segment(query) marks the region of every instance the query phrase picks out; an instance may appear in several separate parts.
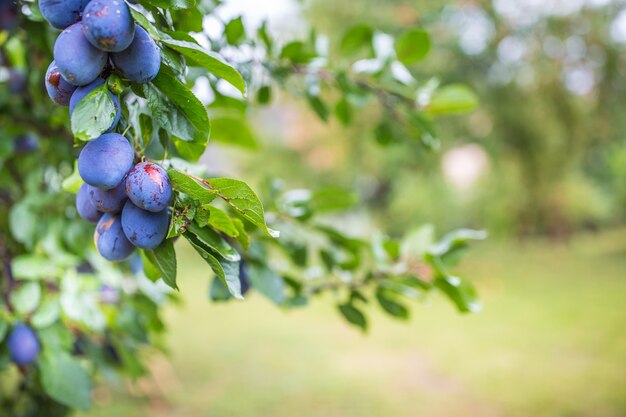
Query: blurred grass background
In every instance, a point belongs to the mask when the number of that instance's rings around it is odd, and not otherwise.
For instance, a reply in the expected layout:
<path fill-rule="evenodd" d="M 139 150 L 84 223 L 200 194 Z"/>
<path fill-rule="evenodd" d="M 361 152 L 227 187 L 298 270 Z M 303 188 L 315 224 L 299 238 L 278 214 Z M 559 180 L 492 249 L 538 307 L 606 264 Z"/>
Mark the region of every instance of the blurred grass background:
<path fill-rule="evenodd" d="M 622 230 L 580 236 L 561 246 L 540 240 L 519 243 L 490 241 L 477 247 L 464 267 L 474 277 L 484 301 L 484 312 L 462 317 L 444 300 L 436 296 L 412 309 L 412 319 L 408 324 L 391 321 L 381 314 L 373 314 L 370 333 L 364 336 L 337 318 L 330 300 L 319 299 L 307 310 L 283 312 L 255 294 L 241 304 L 216 305 L 206 301 L 208 280 L 198 258 L 188 250 L 180 252 L 182 306 L 167 311 L 169 358 L 157 356 L 152 359 L 151 377 L 133 385 L 128 395 L 121 386 L 102 385 L 96 392 L 97 405 L 88 417 L 164 415 L 245 417 L 262 415 L 283 416 L 457 416 L 622 416 L 626 414 L 626 375 L 622 366 L 626 358 L 626 309 L 623 302 L 626 291 L 626 231 Z"/>

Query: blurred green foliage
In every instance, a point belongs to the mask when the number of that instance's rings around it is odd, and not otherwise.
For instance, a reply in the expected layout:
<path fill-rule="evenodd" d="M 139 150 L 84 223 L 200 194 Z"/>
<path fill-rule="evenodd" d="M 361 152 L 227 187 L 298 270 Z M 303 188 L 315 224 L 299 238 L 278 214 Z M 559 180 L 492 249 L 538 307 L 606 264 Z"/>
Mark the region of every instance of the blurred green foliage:
<path fill-rule="evenodd" d="M 626 77 L 621 44 L 614 33 L 620 2 L 608 2 L 592 6 L 592 2 L 556 3 L 489 1 L 442 1 L 372 0 L 346 3 L 318 0 L 308 4 L 306 15 L 313 26 L 331 35 L 331 42 L 344 40 L 343 49 L 355 47 L 359 40 L 381 30 L 395 35 L 415 26 L 426 27 L 433 37 L 432 53 L 424 60 L 407 64 L 417 81 L 451 84 L 463 80 L 479 93 L 481 105 L 470 118 L 450 116 L 438 127 L 443 149 L 437 156 L 389 138 L 394 126 L 383 126 L 372 132 L 363 121 L 373 118 L 376 110 L 366 108 L 352 116 L 358 121 L 348 130 L 331 123 L 331 139 L 326 129 L 308 129 L 309 138 L 288 144 L 291 158 L 276 157 L 278 174 L 297 165 L 314 181 L 336 182 L 338 177 L 364 197 L 371 206 L 380 208 L 378 219 L 399 233 L 408 219 L 433 219 L 438 226 L 480 225 L 497 234 L 516 235 L 546 234 L 561 239 L 580 229 L 596 229 L 624 221 L 626 213 L 625 177 L 626 145 L 624 114 Z M 364 139 L 373 135 L 387 148 L 381 148 Z M 346 28 L 353 24 L 360 30 L 349 33 Z M 324 153 L 320 147 L 333 147 L 333 152 Z M 348 144 L 337 138 L 349 136 Z"/>

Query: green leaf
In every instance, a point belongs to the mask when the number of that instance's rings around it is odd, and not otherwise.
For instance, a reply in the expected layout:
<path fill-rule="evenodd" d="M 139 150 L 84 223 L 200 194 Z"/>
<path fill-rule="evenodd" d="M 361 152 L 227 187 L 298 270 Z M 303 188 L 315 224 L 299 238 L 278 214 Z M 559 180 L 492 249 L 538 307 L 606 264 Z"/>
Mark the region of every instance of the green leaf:
<path fill-rule="evenodd" d="M 55 278 L 61 274 L 60 270 L 49 258 L 37 255 L 22 255 L 14 258 L 12 262 L 12 268 L 14 277 L 19 280 L 39 280 L 47 278 Z"/>
<path fill-rule="evenodd" d="M 454 276 L 445 276 L 439 275 L 434 281 L 435 287 L 445 293 L 456 306 L 460 312 L 467 313 L 480 311 L 482 307 L 478 301 L 476 290 L 470 282 Z"/>
<path fill-rule="evenodd" d="M 352 120 L 352 108 L 346 97 L 342 97 L 342 98 L 337 104 L 335 108 L 335 114 L 340 121 L 344 125 L 349 125 Z"/>
<path fill-rule="evenodd" d="M 153 39 L 161 41 L 162 36 L 158 29 L 147 19 L 145 15 L 132 7 L 130 7 L 131 14 L 134 20 L 148 32 Z"/>
<path fill-rule="evenodd" d="M 471 240 L 472 241 L 486 239 L 487 233 L 483 231 L 464 229 L 460 229 L 450 233 L 445 236 L 438 242 L 430 247 L 428 251 L 429 254 L 436 257 L 442 261 L 445 266 L 451 267 L 457 265 L 468 247 Z"/>
<path fill-rule="evenodd" d="M 163 280 L 167 285 L 174 289 L 178 289 L 176 281 L 177 269 L 176 253 L 171 240 L 166 240 L 158 247 L 151 251 L 145 251 L 145 253 L 152 264 L 156 266 L 160 272 Z"/>
<path fill-rule="evenodd" d="M 3 342 L 9 330 L 9 326 L 8 322 L 0 317 L 0 343 Z"/>
<path fill-rule="evenodd" d="M 116 115 L 116 108 L 109 91 L 105 84 L 91 91 L 88 95 L 78 102 L 71 116 L 71 130 L 76 138 L 83 141 L 88 141 L 97 138 L 109 129 L 113 123 Z"/>
<path fill-rule="evenodd" d="M 376 298 L 379 304 L 383 309 L 386 312 L 393 317 L 398 319 L 405 320 L 409 318 L 409 311 L 407 307 L 400 303 L 396 300 L 392 298 L 391 294 L 379 287 L 376 292 Z"/>
<path fill-rule="evenodd" d="M 61 312 L 61 307 L 57 299 L 49 299 L 43 303 L 37 310 L 32 317 L 31 320 L 32 325 L 36 328 L 43 328 L 49 326 L 58 320 L 60 316 Z"/>
<path fill-rule="evenodd" d="M 364 314 L 352 304 L 343 304 L 338 306 L 338 308 L 343 317 L 351 324 L 356 326 L 360 328 L 363 332 L 367 331 L 367 320 Z"/>
<path fill-rule="evenodd" d="M 74 169 L 72 174 L 68 177 L 63 180 L 62 185 L 63 190 L 71 193 L 76 194 L 83 183 L 83 181 L 78 171 L 78 163 L 77 159 L 74 163 Z"/>
<path fill-rule="evenodd" d="M 28 282 L 15 289 L 10 292 L 10 299 L 11 303 L 17 312 L 21 314 L 28 314 L 32 312 L 36 309 L 40 302 L 42 294 L 41 286 L 36 282 Z"/>
<path fill-rule="evenodd" d="M 314 191 L 311 199 L 311 203 L 315 211 L 320 213 L 346 210 L 354 206 L 358 202 L 358 198 L 355 193 L 346 189 L 334 186 L 329 186 L 318 189 Z"/>
<path fill-rule="evenodd" d="M 215 302 L 221 302 L 230 300 L 233 298 L 228 289 L 223 283 L 221 279 L 216 276 L 213 280 L 210 287 L 210 299 Z"/>
<path fill-rule="evenodd" d="M 226 24 L 224 31 L 227 41 L 231 45 L 238 45 L 245 36 L 245 29 L 243 23 L 242 17 L 241 16 L 231 20 L 231 21 Z"/>
<path fill-rule="evenodd" d="M 478 105 L 478 99 L 475 93 L 467 86 L 460 84 L 452 84 L 438 89 L 433 95 L 430 102 L 426 107 L 426 109 L 429 113 L 438 115 L 471 111 Z"/>
<path fill-rule="evenodd" d="M 243 94 L 245 94 L 245 82 L 242 76 L 234 67 L 227 63 L 218 55 L 211 51 L 205 49 L 195 43 L 187 41 L 174 39 L 170 38 L 166 38 L 161 41 L 171 48 L 177 51 L 186 57 L 190 66 L 198 66 L 204 68 L 214 75 L 225 80 L 239 90 Z"/>
<path fill-rule="evenodd" d="M 187 234 L 188 233 L 193 234 L 197 241 L 198 241 L 206 248 L 211 250 L 216 255 L 218 255 L 228 262 L 238 262 L 241 258 L 240 254 L 227 242 L 217 233 L 210 228 L 206 227 L 202 228 L 194 222 L 190 224 Z"/>
<path fill-rule="evenodd" d="M 143 114 L 143 113 L 139 115 L 139 124 L 141 136 L 142 143 L 145 150 L 148 146 L 152 140 L 154 133 L 154 128 L 153 124 L 152 119 L 148 114 Z"/>
<path fill-rule="evenodd" d="M 257 93 L 257 100 L 259 104 L 263 105 L 268 104 L 271 100 L 272 94 L 272 90 L 270 86 L 269 85 L 265 85 L 260 88 L 259 89 Z"/>
<path fill-rule="evenodd" d="M 180 108 L 170 101 L 168 97 L 151 83 L 143 84 L 142 85 L 144 95 L 148 101 L 148 106 L 157 124 L 170 134 L 186 141 L 195 141 L 196 135 L 200 136 L 193 124 L 186 116 L 184 112 Z"/>
<path fill-rule="evenodd" d="M 282 277 L 281 277 L 268 268 L 248 264 L 248 274 L 250 282 L 253 288 L 276 304 L 281 305 L 286 301 L 285 287 L 285 283 Z"/>
<path fill-rule="evenodd" d="M 197 3 L 196 0 L 141 0 L 139 1 L 141 4 L 145 4 L 160 8 L 167 9 L 187 9 L 195 7 Z"/>
<path fill-rule="evenodd" d="M 203 25 L 202 27 L 203 20 L 203 13 L 197 8 L 191 8 L 185 9 L 172 11 L 172 19 L 175 24 L 177 30 L 181 31 L 190 32 L 203 32 Z"/>
<path fill-rule="evenodd" d="M 213 142 L 218 142 L 230 145 L 239 146 L 244 148 L 253 150 L 258 149 L 259 145 L 250 128 L 246 118 L 240 117 L 222 116 L 224 117 L 212 117 L 212 134 L 211 138 Z"/>
<path fill-rule="evenodd" d="M 424 29 L 413 29 L 402 34 L 396 41 L 395 47 L 398 60 L 407 65 L 413 64 L 422 60 L 427 56 L 431 48 L 431 43 L 429 35 Z"/>
<path fill-rule="evenodd" d="M 225 201 L 238 213 L 271 237 L 278 237 L 279 233 L 268 228 L 265 222 L 263 205 L 252 189 L 244 182 L 238 180 L 226 178 L 213 178 L 205 181 L 214 190 L 218 192 L 219 197 Z"/>
<path fill-rule="evenodd" d="M 168 173 L 174 190 L 185 194 L 204 205 L 213 201 L 218 194 L 218 190 L 209 187 L 205 184 L 181 172 L 174 169 L 169 169 Z"/>
<path fill-rule="evenodd" d="M 209 265 L 215 274 L 229 290 L 229 291 L 236 299 L 243 300 L 243 296 L 241 294 L 241 285 L 239 277 L 239 262 L 230 262 L 223 260 L 219 260 L 209 252 L 199 240 L 193 234 L 185 234 L 185 236 L 192 246 Z"/>
<path fill-rule="evenodd" d="M 229 236 L 234 238 L 239 235 L 239 231 L 230 217 L 223 210 L 211 205 L 200 207 L 197 213 L 195 219 L 199 226 L 202 227 L 209 226 Z"/>
<path fill-rule="evenodd" d="M 89 376 L 86 371 L 82 368 L 79 362 L 63 352 L 46 352 L 42 356 L 38 364 L 40 372 L 41 384 L 46 394 L 60 403 L 72 408 L 84 410 L 88 409 L 91 404 L 91 381 Z"/>
<path fill-rule="evenodd" d="M 173 104 L 179 108 L 195 129 L 196 133 L 189 140 L 206 142 L 211 131 L 208 115 L 205 107 L 192 92 L 189 88 L 176 78 L 172 70 L 167 67 L 162 67 L 157 76 L 152 82 L 159 90 L 164 93 Z M 183 140 L 188 139 L 173 132 L 169 132 Z M 167 126 L 162 127 L 167 128 Z"/>
<path fill-rule="evenodd" d="M 161 278 L 161 273 L 157 267 L 157 266 L 153 264 L 145 251 L 139 249 L 139 253 L 141 257 L 143 266 L 143 270 L 146 277 L 153 281 L 156 281 Z"/>
<path fill-rule="evenodd" d="M 244 223 L 238 218 L 232 218 L 233 223 L 238 231 L 237 239 L 241 246 L 246 250 L 250 247 L 250 239 L 245 227 Z"/>
<path fill-rule="evenodd" d="M 310 106 L 320 119 L 326 122 L 329 118 L 330 112 L 326 104 L 319 95 L 307 93 L 307 100 Z"/>
<path fill-rule="evenodd" d="M 400 245 L 400 249 L 401 257 L 413 259 L 421 259 L 431 248 L 435 240 L 435 230 L 433 225 L 427 224 L 409 231 L 404 237 Z"/>
<path fill-rule="evenodd" d="M 174 136 L 172 137 L 172 141 L 177 151 L 181 157 L 189 161 L 197 162 L 204 153 L 206 149 L 208 141 L 207 140 L 195 141 L 188 141 L 180 139 Z"/>
<path fill-rule="evenodd" d="M 294 41 L 287 44 L 281 49 L 280 58 L 288 60 L 295 64 L 304 64 L 309 62 L 313 59 L 317 57 L 317 53 L 313 50 L 312 46 L 301 41 Z"/>
<path fill-rule="evenodd" d="M 372 42 L 374 34 L 374 30 L 371 26 L 364 24 L 360 24 L 349 29 L 344 35 L 340 43 L 340 52 L 344 55 L 351 55 L 366 47 L 372 48 Z"/>

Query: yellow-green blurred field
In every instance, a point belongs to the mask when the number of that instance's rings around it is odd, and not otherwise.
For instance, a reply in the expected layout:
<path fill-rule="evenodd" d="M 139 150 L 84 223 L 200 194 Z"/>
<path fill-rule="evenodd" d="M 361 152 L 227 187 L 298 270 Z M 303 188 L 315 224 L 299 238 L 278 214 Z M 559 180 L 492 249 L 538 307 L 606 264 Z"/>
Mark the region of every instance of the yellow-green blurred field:
<path fill-rule="evenodd" d="M 192 252 L 180 251 L 182 307 L 166 312 L 170 330 L 167 342 L 171 349 L 170 358 L 156 357 L 152 359 L 152 377 L 133 385 L 132 396 L 108 385 L 98 388 L 96 406 L 89 416 L 275 416 L 491 416 L 626 416 L 626 231 L 620 230 L 609 233 L 583 236 L 561 245 L 545 242 L 499 244 L 493 241 L 477 246 L 463 270 L 474 278 L 484 298 L 484 312 L 463 317 L 439 296 L 413 308 L 411 322 L 398 324 L 377 313 L 373 316 L 370 333 L 365 336 L 343 323 L 332 308 L 331 299 L 320 300 L 309 310 L 282 312 L 256 295 L 241 304 L 215 305 L 206 301 L 207 278 Z"/>

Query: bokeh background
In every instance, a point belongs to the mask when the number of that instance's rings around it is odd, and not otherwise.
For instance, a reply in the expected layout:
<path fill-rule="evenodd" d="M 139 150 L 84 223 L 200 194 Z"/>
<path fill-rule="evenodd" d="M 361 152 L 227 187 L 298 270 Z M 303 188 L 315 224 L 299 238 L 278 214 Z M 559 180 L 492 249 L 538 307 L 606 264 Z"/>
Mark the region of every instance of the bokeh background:
<path fill-rule="evenodd" d="M 270 177 L 283 178 L 289 188 L 337 185 L 357 191 L 361 204 L 341 222 L 357 235 L 367 234 L 374 225 L 394 233 L 430 221 L 441 233 L 458 226 L 488 229 L 491 239 L 475 247 L 462 272 L 478 286 L 484 305 L 483 312 L 463 317 L 436 295 L 413 308 L 410 323 L 397 323 L 375 313 L 367 336 L 338 320 L 330 296 L 303 310 L 283 312 L 253 293 L 244 303 L 212 304 L 207 299 L 209 278 L 200 260 L 184 249 L 179 256 L 181 303 L 165 312 L 170 332 L 163 342 L 170 354 L 137 353 L 151 355 L 151 376 L 136 382 L 104 381 L 96 391 L 96 408 L 85 416 L 151 415 L 202 416 L 460 416 L 625 416 L 626 408 L 626 226 L 626 2 L 619 0 L 486 0 L 482 1 L 354 0 L 265 1 L 231 0 L 205 23 L 205 31 L 220 29 L 221 22 L 241 14 L 251 28 L 268 18 L 271 31 L 284 40 L 306 35 L 313 25 L 334 45 L 348 27 L 364 22 L 390 33 L 421 24 L 428 28 L 434 42 L 433 54 L 417 68 L 415 76 L 424 83 L 435 73 L 444 83 L 463 82 L 472 86 L 482 100 L 479 109 L 470 114 L 443 120 L 439 125 L 442 148 L 437 154 L 406 142 L 378 144 L 364 122 L 347 129 L 337 123 L 323 124 L 286 94 L 279 95 L 272 106 L 255 112 L 252 129 L 262 151 L 253 153 L 211 145 L 203 159 L 212 173 L 238 176 L 258 185 Z M 209 100 L 200 80 L 194 89 L 201 99 Z M 357 118 L 370 118 L 367 107 Z"/>

